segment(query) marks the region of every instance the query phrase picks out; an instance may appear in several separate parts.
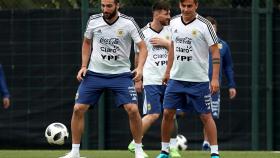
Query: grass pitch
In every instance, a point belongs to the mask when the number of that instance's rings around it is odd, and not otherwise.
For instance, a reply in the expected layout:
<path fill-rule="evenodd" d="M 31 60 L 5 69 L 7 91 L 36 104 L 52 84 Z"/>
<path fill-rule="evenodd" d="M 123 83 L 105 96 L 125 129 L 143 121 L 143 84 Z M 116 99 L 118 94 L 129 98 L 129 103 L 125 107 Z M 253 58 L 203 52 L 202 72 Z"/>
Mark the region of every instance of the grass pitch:
<path fill-rule="evenodd" d="M 67 151 L 63 150 L 0 150 L 0 158 L 57 158 L 64 155 Z M 222 151 L 220 152 L 221 158 L 280 158 L 280 152 L 275 152 L 259 151 L 255 152 L 251 151 Z M 134 158 L 133 154 L 127 151 L 123 150 L 82 150 L 81 152 L 81 156 L 88 158 Z M 181 151 L 182 158 L 210 158 L 210 156 L 209 152 L 197 151 L 183 151 L 182 153 Z M 155 158 L 159 153 L 159 151 L 148 150 L 146 151 L 150 158 Z"/>

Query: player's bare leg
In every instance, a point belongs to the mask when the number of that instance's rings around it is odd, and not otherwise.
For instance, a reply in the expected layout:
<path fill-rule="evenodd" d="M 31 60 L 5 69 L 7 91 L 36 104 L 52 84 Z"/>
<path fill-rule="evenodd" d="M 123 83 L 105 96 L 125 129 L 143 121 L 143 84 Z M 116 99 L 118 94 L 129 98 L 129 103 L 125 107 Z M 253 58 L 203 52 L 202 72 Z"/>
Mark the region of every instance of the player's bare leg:
<path fill-rule="evenodd" d="M 84 130 L 84 116 L 86 111 L 88 110 L 89 106 L 90 105 L 80 104 L 75 104 L 73 111 L 71 123 L 72 139 L 72 144 L 80 144 L 81 138 L 81 136 Z"/>
<path fill-rule="evenodd" d="M 142 139 L 144 135 L 153 123 L 159 118 L 160 114 L 149 114 L 145 115 L 142 119 Z M 135 142 L 133 139 L 128 146 L 128 150 L 131 152 L 135 152 Z M 145 157 L 148 157 L 148 155 L 144 152 Z"/>
<path fill-rule="evenodd" d="M 212 117 L 211 113 L 207 113 L 209 114 L 201 114 L 200 117 L 204 125 L 205 131 L 207 134 L 209 142 L 210 142 L 211 154 L 217 154 L 217 155 L 219 154 L 218 150 L 217 135 L 217 131 L 215 122 Z"/>
<path fill-rule="evenodd" d="M 79 147 L 80 147 L 81 137 L 84 130 L 84 116 L 86 111 L 88 110 L 89 106 L 90 105 L 80 104 L 75 104 L 73 111 L 71 123 L 72 142 L 72 150 L 68 154 L 60 158 L 80 158 Z"/>
<path fill-rule="evenodd" d="M 159 118 L 160 114 L 149 114 L 145 115 L 142 119 L 142 136 L 144 136 L 144 135 L 154 122 Z"/>
<path fill-rule="evenodd" d="M 202 114 L 200 115 L 201 121 L 202 121 L 204 125 L 205 131 L 207 134 L 209 141 L 211 145 L 217 145 L 217 134 L 216 125 L 211 115 L 211 113 L 207 113 L 209 114 Z"/>
<path fill-rule="evenodd" d="M 176 112 L 176 110 L 170 109 L 164 109 L 163 117 L 162 122 L 161 128 L 162 142 L 168 142 L 170 141 L 170 137 L 174 127 L 174 116 Z"/>
<path fill-rule="evenodd" d="M 161 154 L 157 156 L 157 158 L 168 157 L 169 153 L 169 145 L 171 134 L 174 129 L 174 116 L 176 112 L 176 110 L 174 109 L 164 109 L 162 122 L 161 127 Z"/>
<path fill-rule="evenodd" d="M 202 150 L 210 150 L 210 145 L 207 133 L 205 129 L 205 127 L 203 127 L 204 140 L 202 146 Z"/>
<path fill-rule="evenodd" d="M 130 128 L 133 138 L 135 142 L 135 157 L 138 158 L 145 158 L 146 156 L 144 154 L 142 147 L 142 121 L 139 113 L 138 106 L 135 104 L 126 104 L 125 106 L 124 104 L 124 109 L 127 111 L 129 119 Z"/>

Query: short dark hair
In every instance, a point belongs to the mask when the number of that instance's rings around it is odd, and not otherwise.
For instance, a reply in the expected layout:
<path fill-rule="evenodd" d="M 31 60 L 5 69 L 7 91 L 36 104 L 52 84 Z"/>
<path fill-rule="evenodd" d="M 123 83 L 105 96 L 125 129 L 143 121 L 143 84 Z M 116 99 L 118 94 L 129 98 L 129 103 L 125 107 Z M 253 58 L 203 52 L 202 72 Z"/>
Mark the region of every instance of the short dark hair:
<path fill-rule="evenodd" d="M 114 3 L 119 3 L 119 0 L 113 0 L 116 2 Z"/>
<path fill-rule="evenodd" d="M 207 15 L 206 19 L 211 22 L 212 25 L 216 25 L 217 27 L 217 22 L 214 17 L 208 16 Z"/>
<path fill-rule="evenodd" d="M 193 0 L 195 4 L 196 3 L 197 5 L 198 1 L 199 0 Z M 182 3 L 186 0 L 180 0 L 181 4 Z"/>
<path fill-rule="evenodd" d="M 166 11 L 170 10 L 171 7 L 170 6 L 169 2 L 166 0 L 159 0 L 155 2 L 152 7 L 152 11 L 161 10 L 166 10 Z"/>

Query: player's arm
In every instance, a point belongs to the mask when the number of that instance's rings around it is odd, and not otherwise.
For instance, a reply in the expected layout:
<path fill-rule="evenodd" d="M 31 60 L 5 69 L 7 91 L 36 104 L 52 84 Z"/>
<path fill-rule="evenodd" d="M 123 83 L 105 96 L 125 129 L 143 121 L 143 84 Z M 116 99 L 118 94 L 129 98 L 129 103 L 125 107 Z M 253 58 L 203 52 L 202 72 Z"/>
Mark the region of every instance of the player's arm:
<path fill-rule="evenodd" d="M 162 79 L 163 84 L 167 84 L 168 79 L 169 81 L 170 76 L 170 72 L 173 65 L 174 57 L 174 44 L 172 41 L 170 45 L 168 48 L 168 58 L 167 65 L 165 73 L 163 80 Z"/>
<path fill-rule="evenodd" d="M 137 46 L 139 50 L 139 56 L 137 62 L 138 60 L 138 63 L 136 69 L 132 72 L 135 72 L 135 77 L 132 79 L 136 82 L 140 81 L 141 79 L 142 81 L 143 69 L 147 56 L 147 48 L 145 43 L 142 39 L 138 44 L 137 42 Z"/>
<path fill-rule="evenodd" d="M 6 83 L 5 79 L 4 72 L 1 65 L 0 66 L 0 86 L 1 94 L 3 97 L 3 106 L 6 110 L 10 105 L 10 102 L 9 95 L 10 97 L 9 93 Z"/>
<path fill-rule="evenodd" d="M 169 49 L 169 48 L 171 45 L 171 41 L 170 40 L 158 37 L 155 37 L 150 39 L 150 43 L 154 46 L 161 46 L 167 48 L 165 49 Z"/>
<path fill-rule="evenodd" d="M 219 91 L 219 79 L 220 63 L 220 53 L 217 42 L 216 44 L 215 44 L 211 46 L 210 45 L 210 50 L 212 54 L 212 61 L 213 67 L 211 85 L 211 93 L 215 93 Z"/>
<path fill-rule="evenodd" d="M 237 91 L 236 93 L 236 88 L 234 87 L 236 87 L 234 79 L 233 63 L 232 61 L 231 52 L 228 45 L 225 43 L 224 45 L 225 49 L 225 53 L 222 60 L 223 60 L 223 66 L 222 64 L 224 72 L 227 79 L 229 90 L 229 95 L 230 99 L 231 99 L 235 98 Z"/>
<path fill-rule="evenodd" d="M 135 60 L 134 63 L 136 69 L 138 65 L 139 53 L 139 48 L 138 50 L 137 45 L 134 45 L 135 56 Z M 135 82 L 135 88 L 138 93 L 142 92 L 143 86 L 143 84 L 142 80 L 138 80 L 140 81 Z"/>
<path fill-rule="evenodd" d="M 91 40 L 92 42 L 92 40 L 85 37 L 83 41 L 82 48 L 82 64 L 80 69 L 77 75 L 77 78 L 80 82 L 86 74 L 88 64 L 90 56 Z"/>

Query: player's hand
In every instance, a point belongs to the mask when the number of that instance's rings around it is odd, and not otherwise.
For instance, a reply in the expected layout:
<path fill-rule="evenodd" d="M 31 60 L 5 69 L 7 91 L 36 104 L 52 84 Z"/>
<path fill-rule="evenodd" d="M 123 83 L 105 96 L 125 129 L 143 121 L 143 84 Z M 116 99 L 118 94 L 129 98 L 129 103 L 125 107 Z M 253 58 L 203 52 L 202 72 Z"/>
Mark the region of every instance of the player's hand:
<path fill-rule="evenodd" d="M 10 105 L 10 99 L 6 97 L 4 98 L 3 99 L 3 105 L 4 109 L 7 109 Z"/>
<path fill-rule="evenodd" d="M 143 83 L 141 79 L 140 81 L 136 82 L 135 81 L 135 86 L 136 92 L 141 93 L 143 88 Z"/>
<path fill-rule="evenodd" d="M 230 99 L 234 99 L 235 98 L 237 93 L 235 88 L 229 88 L 229 97 Z"/>
<path fill-rule="evenodd" d="M 87 70 L 87 68 L 86 67 L 82 67 L 79 71 L 76 77 L 78 81 L 84 80 L 82 79 L 85 77 Z"/>
<path fill-rule="evenodd" d="M 165 73 L 164 78 L 163 76 L 162 83 L 163 85 L 167 85 L 167 83 L 170 78 L 170 74 L 169 73 Z"/>
<path fill-rule="evenodd" d="M 158 37 L 155 37 L 150 39 L 150 43 L 154 46 L 162 46 L 167 47 L 170 43 L 170 41 L 166 39 Z"/>
<path fill-rule="evenodd" d="M 210 84 L 210 90 L 211 94 L 213 94 L 217 92 L 218 92 L 220 87 L 219 88 L 219 83 L 218 79 L 212 79 L 211 84 L 210 82 L 211 86 Z"/>
<path fill-rule="evenodd" d="M 135 82 L 138 82 L 142 80 L 143 70 L 142 69 L 137 67 L 137 68 L 132 71 L 132 73 L 136 74 L 135 75 L 133 79 Z"/>

